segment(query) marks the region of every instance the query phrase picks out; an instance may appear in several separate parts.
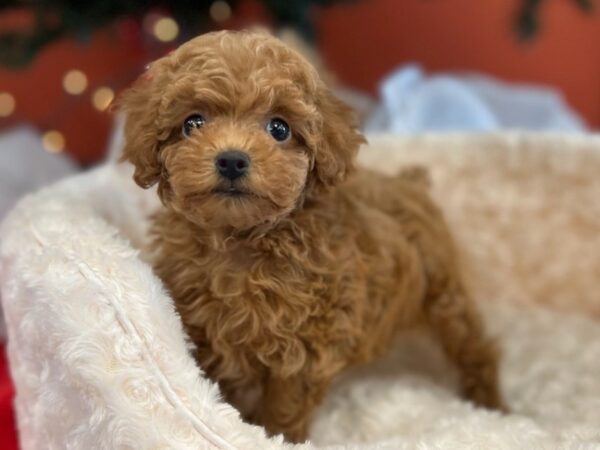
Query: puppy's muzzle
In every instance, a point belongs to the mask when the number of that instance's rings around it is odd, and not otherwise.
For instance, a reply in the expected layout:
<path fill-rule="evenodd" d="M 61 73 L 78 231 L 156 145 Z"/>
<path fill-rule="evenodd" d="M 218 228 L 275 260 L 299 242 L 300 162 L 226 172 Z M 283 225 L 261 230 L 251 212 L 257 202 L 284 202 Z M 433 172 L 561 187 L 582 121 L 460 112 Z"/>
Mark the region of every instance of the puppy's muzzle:
<path fill-rule="evenodd" d="M 250 165 L 250 159 L 247 153 L 236 150 L 228 150 L 218 154 L 215 159 L 215 165 L 218 172 L 221 176 L 232 181 L 244 175 L 248 172 Z"/>

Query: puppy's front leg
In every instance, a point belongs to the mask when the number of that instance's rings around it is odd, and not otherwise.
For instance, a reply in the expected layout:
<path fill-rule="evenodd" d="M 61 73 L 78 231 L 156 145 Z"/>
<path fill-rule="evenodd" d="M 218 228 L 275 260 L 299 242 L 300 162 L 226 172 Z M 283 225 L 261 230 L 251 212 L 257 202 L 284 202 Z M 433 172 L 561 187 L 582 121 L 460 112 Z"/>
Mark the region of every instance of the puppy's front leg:
<path fill-rule="evenodd" d="M 320 380 L 310 379 L 301 375 L 295 375 L 287 378 L 272 376 L 266 381 L 263 402 L 259 416 L 259 420 L 270 435 L 283 434 L 288 441 L 298 443 L 306 440 L 311 418 L 316 407 L 320 404 L 329 385 L 331 380 Z"/>

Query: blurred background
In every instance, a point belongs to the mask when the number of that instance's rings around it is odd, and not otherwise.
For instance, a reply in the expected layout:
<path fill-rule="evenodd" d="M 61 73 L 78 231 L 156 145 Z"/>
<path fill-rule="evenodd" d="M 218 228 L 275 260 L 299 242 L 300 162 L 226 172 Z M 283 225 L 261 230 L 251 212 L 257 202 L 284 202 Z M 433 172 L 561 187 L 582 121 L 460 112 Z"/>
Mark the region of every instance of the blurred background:
<path fill-rule="evenodd" d="M 457 130 L 486 131 L 502 128 L 578 131 L 600 127 L 600 19 L 593 0 L 240 0 L 126 1 L 104 0 L 40 0 L 20 1 L 0 0 L 0 146 L 12 129 L 27 127 L 27 146 L 36 141 L 49 153 L 63 153 L 79 165 L 90 165 L 104 158 L 113 124 L 110 102 L 143 71 L 145 65 L 196 34 L 222 28 L 240 28 L 258 23 L 285 30 L 292 30 L 309 45 L 334 77 L 342 94 L 359 109 L 367 131 L 411 132 Z"/>

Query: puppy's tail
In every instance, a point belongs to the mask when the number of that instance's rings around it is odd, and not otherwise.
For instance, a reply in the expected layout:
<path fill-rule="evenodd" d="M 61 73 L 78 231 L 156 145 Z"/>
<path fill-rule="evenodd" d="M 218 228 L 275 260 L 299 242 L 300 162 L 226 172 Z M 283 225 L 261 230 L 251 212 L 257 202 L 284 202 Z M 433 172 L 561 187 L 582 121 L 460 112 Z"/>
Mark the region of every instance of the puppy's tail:
<path fill-rule="evenodd" d="M 398 179 L 418 186 L 423 189 L 427 190 L 431 188 L 432 183 L 431 178 L 429 172 L 426 167 L 420 166 L 409 166 L 402 169 L 397 175 Z"/>

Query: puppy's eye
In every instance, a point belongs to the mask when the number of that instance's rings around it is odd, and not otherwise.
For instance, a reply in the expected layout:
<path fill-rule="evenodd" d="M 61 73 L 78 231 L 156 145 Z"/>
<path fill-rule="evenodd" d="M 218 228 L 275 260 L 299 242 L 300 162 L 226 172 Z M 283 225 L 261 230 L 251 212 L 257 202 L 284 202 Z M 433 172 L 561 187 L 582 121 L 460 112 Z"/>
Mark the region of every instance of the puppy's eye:
<path fill-rule="evenodd" d="M 206 119 L 202 115 L 198 114 L 194 114 L 186 118 L 183 124 L 182 129 L 182 133 L 185 137 L 189 137 L 194 129 L 200 128 L 206 123 Z"/>
<path fill-rule="evenodd" d="M 276 141 L 281 142 L 286 141 L 290 137 L 291 133 L 289 125 L 283 120 L 279 118 L 273 118 L 267 123 L 266 128 L 267 131 Z"/>

